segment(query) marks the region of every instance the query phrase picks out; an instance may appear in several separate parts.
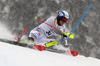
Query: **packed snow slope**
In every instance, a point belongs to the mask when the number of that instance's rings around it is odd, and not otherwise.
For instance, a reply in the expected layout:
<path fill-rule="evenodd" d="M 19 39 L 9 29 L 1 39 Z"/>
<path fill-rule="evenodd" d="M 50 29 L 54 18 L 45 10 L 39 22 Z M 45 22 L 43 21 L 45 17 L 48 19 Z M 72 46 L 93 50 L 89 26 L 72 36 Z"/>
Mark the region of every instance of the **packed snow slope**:
<path fill-rule="evenodd" d="M 80 56 L 75 57 L 67 55 L 60 54 L 46 51 L 40 51 L 32 49 L 22 47 L 18 46 L 5 43 L 1 42 L 0 43 L 0 66 L 100 66 L 100 60 L 98 59 L 88 57 Z"/>

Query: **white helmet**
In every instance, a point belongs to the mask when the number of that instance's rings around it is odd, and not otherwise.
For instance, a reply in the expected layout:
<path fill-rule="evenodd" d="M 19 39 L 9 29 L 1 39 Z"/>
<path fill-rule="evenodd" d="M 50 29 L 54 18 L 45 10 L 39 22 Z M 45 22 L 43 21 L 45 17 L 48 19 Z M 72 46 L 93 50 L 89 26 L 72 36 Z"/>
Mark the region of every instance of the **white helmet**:
<path fill-rule="evenodd" d="M 67 11 L 63 10 L 60 10 L 58 13 L 58 15 L 60 18 L 65 17 L 67 19 L 69 19 L 69 15 Z"/>

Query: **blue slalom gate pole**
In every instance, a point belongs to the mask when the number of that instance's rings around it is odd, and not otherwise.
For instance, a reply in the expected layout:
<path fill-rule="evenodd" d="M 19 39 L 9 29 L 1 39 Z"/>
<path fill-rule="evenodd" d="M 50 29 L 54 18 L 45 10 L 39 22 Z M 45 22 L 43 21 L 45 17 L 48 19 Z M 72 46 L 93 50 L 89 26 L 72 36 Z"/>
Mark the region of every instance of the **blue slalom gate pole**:
<path fill-rule="evenodd" d="M 92 2 L 85 12 L 81 18 L 76 25 L 71 32 L 66 38 L 66 39 L 62 41 L 60 44 L 62 44 L 66 41 L 65 40 L 67 40 L 69 37 L 74 31 L 79 24 L 82 20 L 90 8 L 93 4 Z"/>

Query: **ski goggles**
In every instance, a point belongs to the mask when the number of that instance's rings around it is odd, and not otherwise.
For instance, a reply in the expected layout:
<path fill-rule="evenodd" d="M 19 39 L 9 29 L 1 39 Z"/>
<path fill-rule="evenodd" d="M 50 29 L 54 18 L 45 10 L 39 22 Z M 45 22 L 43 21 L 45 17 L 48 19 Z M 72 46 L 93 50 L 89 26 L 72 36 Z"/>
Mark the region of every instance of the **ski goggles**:
<path fill-rule="evenodd" d="M 67 22 L 68 19 L 64 18 L 60 19 L 64 22 Z"/>

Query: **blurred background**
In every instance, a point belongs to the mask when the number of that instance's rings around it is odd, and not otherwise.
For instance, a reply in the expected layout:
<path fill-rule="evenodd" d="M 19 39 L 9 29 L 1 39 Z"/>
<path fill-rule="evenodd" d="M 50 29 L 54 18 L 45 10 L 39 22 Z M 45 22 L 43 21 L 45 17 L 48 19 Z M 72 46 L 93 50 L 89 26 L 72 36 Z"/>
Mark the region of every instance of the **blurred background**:
<path fill-rule="evenodd" d="M 100 25 L 99 27 L 100 23 L 100 0 L 0 0 L 0 22 L 1 22 L 6 25 L 10 32 L 11 30 L 12 34 L 15 34 L 20 35 L 25 27 L 26 29 L 25 35 L 29 36 L 28 35 L 29 33 L 32 29 L 40 24 L 41 24 L 41 22 L 37 20 L 33 19 L 36 17 L 44 21 L 51 16 L 57 16 L 57 12 L 60 10 L 67 10 L 69 12 L 70 16 L 70 18 L 66 24 L 66 28 L 68 32 L 72 32 L 71 31 L 75 26 L 78 22 L 79 20 L 82 16 L 91 3 L 93 3 L 92 7 L 90 9 L 83 19 L 79 25 L 75 30 L 73 34 L 75 35 L 75 38 L 73 39 L 68 39 L 68 44 L 70 45 L 71 49 L 71 50 L 75 50 L 79 52 L 80 55 L 85 55 L 83 56 L 90 57 L 88 56 L 94 57 L 100 59 Z M 55 36 L 54 38 L 56 38 Z"/>

